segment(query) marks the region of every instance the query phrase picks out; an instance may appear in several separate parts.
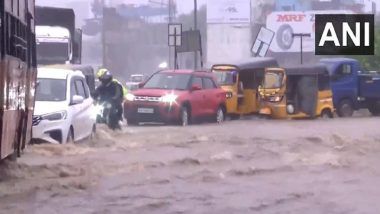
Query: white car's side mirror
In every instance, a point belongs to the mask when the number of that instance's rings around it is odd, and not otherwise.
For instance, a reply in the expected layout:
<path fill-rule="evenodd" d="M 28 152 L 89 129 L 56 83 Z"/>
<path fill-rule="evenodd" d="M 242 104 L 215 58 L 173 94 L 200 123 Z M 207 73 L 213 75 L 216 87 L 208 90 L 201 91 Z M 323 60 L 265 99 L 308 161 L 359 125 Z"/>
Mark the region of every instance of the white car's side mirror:
<path fill-rule="evenodd" d="M 80 104 L 84 102 L 84 97 L 78 95 L 74 95 L 72 98 L 71 104 L 74 105 Z"/>

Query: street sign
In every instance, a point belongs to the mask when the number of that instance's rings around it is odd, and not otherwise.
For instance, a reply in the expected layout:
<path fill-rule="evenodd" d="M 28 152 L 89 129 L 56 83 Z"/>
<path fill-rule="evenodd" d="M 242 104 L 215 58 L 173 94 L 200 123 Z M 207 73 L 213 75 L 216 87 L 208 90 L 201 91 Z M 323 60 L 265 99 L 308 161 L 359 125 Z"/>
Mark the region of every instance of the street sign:
<path fill-rule="evenodd" d="M 272 31 L 264 27 L 263 26 L 260 30 L 258 35 L 257 38 L 258 39 L 263 42 L 267 44 L 270 44 L 273 38 L 275 33 Z"/>
<path fill-rule="evenodd" d="M 182 45 L 182 24 L 169 24 L 168 27 L 168 44 L 169 46 L 173 46 L 177 47 Z"/>
<path fill-rule="evenodd" d="M 201 35 L 199 30 L 191 30 L 187 31 L 183 31 L 181 36 L 182 38 L 182 43 L 179 47 L 178 45 L 177 52 L 179 53 L 192 52 L 196 52 L 201 50 Z"/>
<path fill-rule="evenodd" d="M 275 33 L 272 31 L 264 27 L 261 27 L 261 28 L 251 49 L 251 52 L 256 56 L 265 57 L 272 41 Z"/>

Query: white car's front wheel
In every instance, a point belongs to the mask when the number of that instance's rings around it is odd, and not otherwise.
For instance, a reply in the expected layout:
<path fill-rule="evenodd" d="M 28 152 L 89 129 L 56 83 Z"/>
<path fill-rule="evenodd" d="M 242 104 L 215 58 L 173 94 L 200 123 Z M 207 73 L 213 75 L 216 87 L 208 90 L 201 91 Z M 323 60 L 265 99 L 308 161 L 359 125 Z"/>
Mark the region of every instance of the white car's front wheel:
<path fill-rule="evenodd" d="M 75 143 L 74 142 L 74 133 L 72 128 L 70 128 L 69 133 L 68 132 L 66 143 L 71 144 Z"/>
<path fill-rule="evenodd" d="M 96 136 L 96 124 L 94 124 L 90 135 L 89 138 L 91 140 L 95 140 Z"/>

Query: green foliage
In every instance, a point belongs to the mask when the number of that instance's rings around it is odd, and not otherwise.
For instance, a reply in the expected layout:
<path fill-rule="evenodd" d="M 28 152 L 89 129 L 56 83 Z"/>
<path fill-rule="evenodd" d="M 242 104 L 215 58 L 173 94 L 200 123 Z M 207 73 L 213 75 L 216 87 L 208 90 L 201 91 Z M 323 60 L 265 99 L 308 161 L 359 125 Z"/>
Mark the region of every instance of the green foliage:
<path fill-rule="evenodd" d="M 202 7 L 198 9 L 198 17 L 197 24 L 202 36 L 202 40 L 206 39 L 207 34 L 206 13 L 206 6 L 202 6 Z M 184 31 L 192 29 L 194 29 L 194 14 L 193 12 L 189 14 L 184 14 L 179 16 L 178 18 L 178 22 L 181 23 Z"/>
<path fill-rule="evenodd" d="M 91 10 L 94 15 L 96 18 L 102 16 L 103 12 L 103 1 L 99 0 L 93 0 L 93 2 L 91 4 Z"/>
<path fill-rule="evenodd" d="M 353 57 L 359 60 L 362 63 L 363 67 L 367 69 L 368 70 L 380 71 L 380 17 L 376 17 L 377 22 L 375 28 L 375 55 L 371 56 L 359 56 Z"/>

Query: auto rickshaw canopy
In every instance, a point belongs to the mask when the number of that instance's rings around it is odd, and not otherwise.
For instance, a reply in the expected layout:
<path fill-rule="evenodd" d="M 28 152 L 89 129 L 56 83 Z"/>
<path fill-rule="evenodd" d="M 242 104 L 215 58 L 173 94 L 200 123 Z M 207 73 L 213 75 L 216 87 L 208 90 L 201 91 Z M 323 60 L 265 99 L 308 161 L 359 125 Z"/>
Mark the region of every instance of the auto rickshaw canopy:
<path fill-rule="evenodd" d="M 295 67 L 288 67 L 284 68 L 286 75 L 329 75 L 328 71 L 326 66 L 322 64 L 316 64 L 312 65 L 302 65 Z"/>
<path fill-rule="evenodd" d="M 236 69 L 240 71 L 252 71 L 256 69 L 258 69 L 270 67 L 277 67 L 278 63 L 276 59 L 272 57 L 253 57 L 255 58 L 244 59 L 246 60 L 241 60 L 230 63 L 221 63 L 215 64 L 212 66 L 212 70 L 227 70 Z"/>

